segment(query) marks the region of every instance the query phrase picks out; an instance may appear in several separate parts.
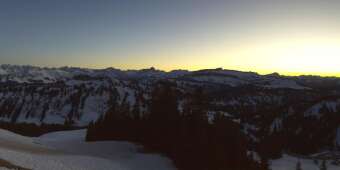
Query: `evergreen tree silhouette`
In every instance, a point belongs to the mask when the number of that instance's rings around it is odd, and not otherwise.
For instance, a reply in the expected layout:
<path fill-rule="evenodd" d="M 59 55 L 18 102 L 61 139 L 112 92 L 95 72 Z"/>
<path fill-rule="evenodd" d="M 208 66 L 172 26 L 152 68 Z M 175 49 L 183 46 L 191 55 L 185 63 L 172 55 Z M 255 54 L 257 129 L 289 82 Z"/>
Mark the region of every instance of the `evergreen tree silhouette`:
<path fill-rule="evenodd" d="M 320 165 L 320 170 L 327 170 L 327 167 L 326 162 L 327 161 L 323 160 L 321 166 Z"/>
<path fill-rule="evenodd" d="M 301 164 L 300 160 L 299 160 L 296 165 L 296 170 L 302 170 Z"/>
<path fill-rule="evenodd" d="M 150 106 L 149 125 L 152 128 L 149 128 L 149 132 L 153 141 L 154 147 L 164 150 L 164 147 L 167 147 L 166 151 L 172 150 L 176 147 L 175 145 L 178 133 L 177 129 L 179 120 L 180 120 L 180 115 L 178 109 L 178 103 L 175 86 L 168 82 L 160 82 L 155 88 L 152 93 L 152 97 Z"/>

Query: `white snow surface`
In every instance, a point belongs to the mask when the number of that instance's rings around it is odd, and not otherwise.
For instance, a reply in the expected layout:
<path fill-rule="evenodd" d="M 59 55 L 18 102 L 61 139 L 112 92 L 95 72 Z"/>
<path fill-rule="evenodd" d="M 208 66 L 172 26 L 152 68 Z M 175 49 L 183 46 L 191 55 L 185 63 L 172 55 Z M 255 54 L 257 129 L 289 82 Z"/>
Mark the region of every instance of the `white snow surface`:
<path fill-rule="evenodd" d="M 245 84 L 246 82 L 237 78 L 229 77 L 225 77 L 210 75 L 203 75 L 201 76 L 196 76 L 192 78 L 193 80 L 201 82 L 205 82 L 216 83 L 228 85 L 234 87 L 238 86 L 242 84 Z"/>
<path fill-rule="evenodd" d="M 0 75 L 4 75 L 8 73 L 3 69 L 0 67 Z"/>
<path fill-rule="evenodd" d="M 0 159 L 8 161 L 15 165 L 36 170 L 120 170 L 173 170 L 175 169 L 170 160 L 157 154 L 147 154 L 139 152 L 142 147 L 128 142 L 117 142 L 113 141 L 101 142 L 93 142 L 89 143 L 85 142 L 85 138 L 86 130 L 65 131 L 50 133 L 37 138 L 24 137 L 5 130 L 0 130 Z M 6 168 L 0 167 L 1 170 Z"/>
<path fill-rule="evenodd" d="M 333 112 L 337 112 L 338 108 L 336 107 L 340 104 L 340 100 L 335 100 L 337 101 L 323 101 L 318 103 L 314 105 L 304 113 L 304 117 L 314 116 L 318 118 L 320 118 L 322 116 L 320 110 L 324 107 L 328 109 L 329 111 Z"/>
<path fill-rule="evenodd" d="M 279 88 L 286 88 L 298 90 L 308 89 L 308 88 L 298 85 L 295 81 L 291 80 L 281 79 L 272 79 L 271 81 L 270 79 L 270 84 L 263 87 L 276 89 Z"/>
<path fill-rule="evenodd" d="M 322 161 L 320 160 L 318 160 L 318 165 L 314 163 L 314 161 L 310 159 L 306 159 L 298 158 L 284 154 L 282 158 L 275 160 L 271 161 L 271 169 L 274 170 L 295 170 L 297 162 L 300 161 L 301 163 L 301 168 L 304 170 L 319 170 L 319 168 L 321 165 Z M 331 161 L 327 161 L 326 165 L 327 165 L 328 170 L 339 170 L 340 168 L 340 166 L 338 166 L 331 164 Z"/>

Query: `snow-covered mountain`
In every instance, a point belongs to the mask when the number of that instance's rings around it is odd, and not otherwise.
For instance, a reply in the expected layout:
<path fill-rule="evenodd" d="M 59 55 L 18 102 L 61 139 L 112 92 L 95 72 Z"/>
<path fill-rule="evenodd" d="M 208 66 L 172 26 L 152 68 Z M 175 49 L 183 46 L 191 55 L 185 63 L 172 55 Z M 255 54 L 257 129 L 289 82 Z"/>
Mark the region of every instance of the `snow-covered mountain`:
<path fill-rule="evenodd" d="M 178 90 L 179 104 L 179 111 L 184 110 L 183 106 L 191 92 L 198 88 L 203 89 L 209 101 L 207 116 L 208 120 L 212 123 L 216 114 L 222 114 L 240 125 L 249 142 L 260 148 L 250 148 L 261 151 L 261 144 L 271 143 L 266 145 L 264 153 L 276 152 L 275 146 L 280 146 L 280 153 L 282 149 L 297 153 L 311 153 L 329 149 L 340 149 L 340 78 L 330 77 L 304 76 L 282 76 L 278 74 L 260 75 L 256 73 L 217 69 L 211 69 L 195 71 L 178 70 L 167 72 L 153 68 L 141 70 L 121 70 L 112 68 L 102 69 L 90 69 L 65 67 L 59 68 L 44 68 L 24 66 L 0 65 L 0 121 L 16 124 L 21 123 L 32 123 L 37 125 L 46 124 L 56 124 L 76 126 L 87 126 L 91 121 L 95 121 L 115 106 L 121 106 L 132 110 L 135 106 L 139 107 L 141 117 L 147 113 L 149 108 L 151 92 L 159 82 L 169 82 Z"/>
<path fill-rule="evenodd" d="M 340 79 L 308 76 L 294 77 L 280 76 L 279 74 L 261 75 L 251 72 L 246 72 L 218 69 L 210 69 L 195 71 L 177 70 L 169 72 L 161 71 L 154 68 L 139 70 L 121 70 L 112 68 L 102 69 L 90 69 L 65 67 L 59 68 L 44 68 L 28 66 L 0 65 L 0 120 L 13 123 L 56 124 L 70 124 L 76 126 L 86 126 L 90 122 L 96 120 L 107 111 L 114 102 L 126 103 L 132 107 L 136 103 L 140 104 L 141 110 L 147 110 L 147 102 L 151 90 L 157 81 L 167 81 L 174 82 L 179 90 L 185 93 L 196 87 L 201 87 L 207 90 L 212 102 L 211 114 L 218 112 L 226 112 L 236 119 L 246 115 L 241 110 L 250 115 L 255 115 L 254 119 L 264 119 L 260 117 L 266 112 L 269 122 L 266 126 L 273 126 L 270 122 L 277 123 L 290 116 L 289 111 L 295 116 L 299 112 L 303 113 L 303 117 L 310 116 L 320 116 L 321 108 L 328 107 L 330 111 L 336 111 L 340 86 Z M 328 96 L 333 96 L 335 101 L 323 100 Z M 265 126 L 256 124 L 252 126 Z"/>
<path fill-rule="evenodd" d="M 125 71 L 113 68 L 101 69 L 95 69 L 73 68 L 68 67 L 56 68 L 44 68 L 29 66 L 0 65 L 0 82 L 4 83 L 8 82 L 19 83 L 54 83 L 62 81 L 72 81 L 73 79 L 86 76 L 88 78 L 107 78 L 113 80 L 133 80 L 146 79 L 150 80 L 169 79 L 183 80 L 195 82 L 220 84 L 232 86 L 236 86 L 248 84 L 256 84 L 259 86 L 270 88 L 281 88 L 304 89 L 305 87 L 289 77 L 266 75 L 268 76 L 262 76 L 256 73 L 248 72 L 243 72 L 219 69 L 211 69 L 195 71 L 177 70 L 166 72 L 154 68 L 139 70 L 127 70 Z"/>
<path fill-rule="evenodd" d="M 216 102 L 226 106 L 256 105 L 264 102 L 269 103 L 280 104 L 283 96 L 278 94 L 272 94 L 283 90 L 296 91 L 299 93 L 309 93 L 320 88 L 315 85 L 319 81 L 327 78 L 303 77 L 287 77 L 276 74 L 266 75 L 261 75 L 251 72 L 243 72 L 219 69 L 211 69 L 195 71 L 177 70 L 169 72 L 160 71 L 153 68 L 141 70 L 129 70 L 125 71 L 111 68 L 103 69 L 90 69 L 63 67 L 61 68 L 44 68 L 29 66 L 0 65 L 0 120 L 16 123 L 21 122 L 40 124 L 42 123 L 49 124 L 61 124 L 68 123 L 80 126 L 84 126 L 93 121 L 106 112 L 109 107 L 111 101 L 127 102 L 132 106 L 137 101 L 144 101 L 153 85 L 156 81 L 170 81 L 175 82 L 182 91 L 198 86 L 204 87 L 212 91 L 215 89 L 219 91 L 217 95 L 212 96 Z M 247 95 L 245 99 L 242 95 L 237 94 L 240 90 L 249 86 L 259 90 Z M 340 80 L 335 78 L 336 82 L 335 90 L 340 84 Z M 270 91 L 266 94 L 261 94 L 261 91 Z M 246 91 L 252 92 L 251 88 Z M 234 98 L 233 93 L 237 93 Z"/>

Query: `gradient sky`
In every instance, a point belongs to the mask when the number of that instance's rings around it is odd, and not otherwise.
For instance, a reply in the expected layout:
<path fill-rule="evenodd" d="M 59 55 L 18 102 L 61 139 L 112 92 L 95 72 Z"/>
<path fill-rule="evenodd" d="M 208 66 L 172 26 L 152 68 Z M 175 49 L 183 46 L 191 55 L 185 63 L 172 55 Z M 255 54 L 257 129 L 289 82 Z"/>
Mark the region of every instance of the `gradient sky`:
<path fill-rule="evenodd" d="M 233 69 L 247 71 L 256 71 L 262 73 L 279 72 L 283 74 L 305 74 L 340 75 L 340 0 L 197 0 L 48 0 L 2 0 L 0 4 L 0 64 L 27 64 L 41 66 L 74 66 L 98 68 L 111 67 L 126 69 L 139 69 L 153 66 L 163 70 L 180 69 L 188 69 L 192 70 L 222 67 L 226 69 Z"/>

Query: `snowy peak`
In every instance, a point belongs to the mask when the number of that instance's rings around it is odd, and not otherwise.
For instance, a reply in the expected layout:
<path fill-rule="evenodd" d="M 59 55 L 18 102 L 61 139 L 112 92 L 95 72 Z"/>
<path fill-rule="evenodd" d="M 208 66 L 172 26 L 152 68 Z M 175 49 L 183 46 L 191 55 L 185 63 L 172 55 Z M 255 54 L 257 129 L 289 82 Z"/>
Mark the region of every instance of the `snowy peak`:
<path fill-rule="evenodd" d="M 129 80 L 155 81 L 165 79 L 171 79 L 177 81 L 186 81 L 195 83 L 196 82 L 203 84 L 215 84 L 224 85 L 232 87 L 236 87 L 242 85 L 254 85 L 265 88 L 272 89 L 281 89 L 283 88 L 299 90 L 306 90 L 311 88 L 323 78 L 316 79 L 312 79 L 304 77 L 286 77 L 275 73 L 268 75 L 262 75 L 252 72 L 245 72 L 230 70 L 226 70 L 221 68 L 213 69 L 207 69 L 195 71 L 177 70 L 167 72 L 153 68 L 138 70 L 121 70 L 113 68 L 101 69 L 91 69 L 71 67 L 51 68 L 43 68 L 31 66 L 0 65 L 0 82 L 4 83 L 8 82 L 23 83 L 54 83 L 60 81 L 66 82 L 70 81 L 76 77 L 83 76 L 95 78 L 106 78 L 117 81 L 131 81 Z M 332 79 L 331 83 L 335 86 L 340 86 L 340 79 Z"/>
<path fill-rule="evenodd" d="M 11 81 L 19 83 L 30 83 L 37 82 L 50 83 L 55 82 L 61 79 L 68 78 L 69 78 L 73 75 L 60 69 L 48 68 L 42 68 L 30 66 L 20 66 L 4 65 L 0 65 L 0 74 L 1 82 L 6 82 Z"/>

